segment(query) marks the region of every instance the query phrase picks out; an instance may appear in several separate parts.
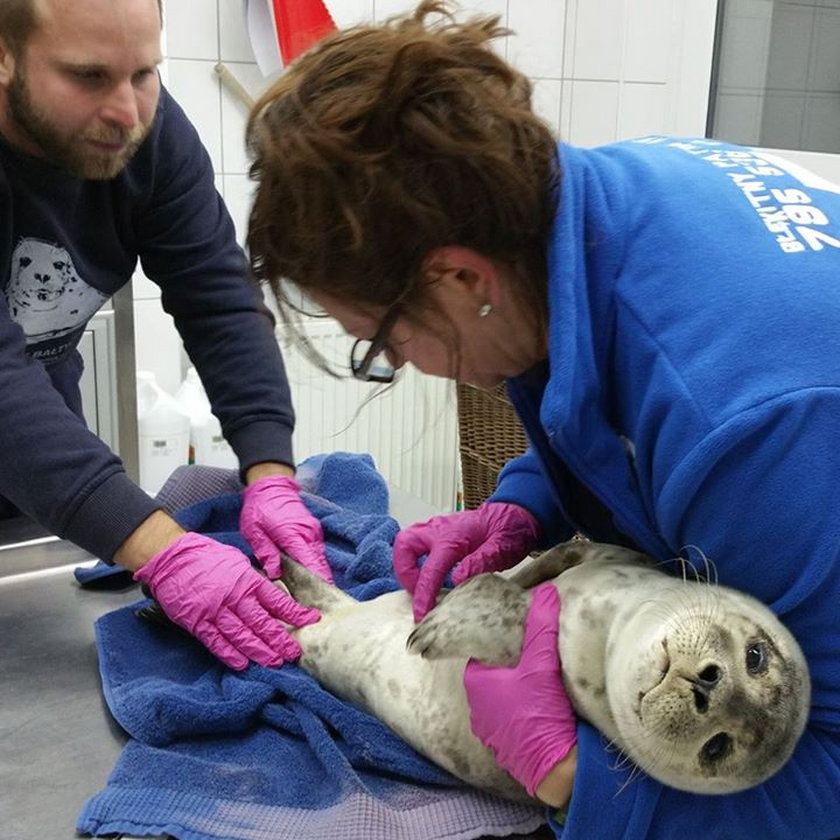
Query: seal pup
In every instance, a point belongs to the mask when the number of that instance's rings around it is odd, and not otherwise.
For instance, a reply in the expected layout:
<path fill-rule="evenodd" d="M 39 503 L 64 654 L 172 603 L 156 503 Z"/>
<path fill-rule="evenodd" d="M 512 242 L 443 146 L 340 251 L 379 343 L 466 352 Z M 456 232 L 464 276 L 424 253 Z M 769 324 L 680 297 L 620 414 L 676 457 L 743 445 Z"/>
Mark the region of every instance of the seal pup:
<path fill-rule="evenodd" d="M 810 682 L 805 659 L 794 638 L 766 606 L 750 596 L 727 587 L 674 577 L 654 567 L 645 555 L 617 546 L 574 540 L 524 562 L 508 573 L 479 575 L 454 588 L 415 628 L 409 594 L 398 590 L 361 603 L 285 557 L 283 582 L 298 601 L 323 611 L 319 623 L 291 630 L 304 650 L 299 664 L 332 692 L 377 716 L 416 750 L 470 785 L 517 802 L 534 802 L 471 732 L 462 675 L 469 657 L 491 665 L 514 665 L 521 649 L 531 587 L 550 579 L 561 594 L 559 645 L 564 684 L 575 709 L 640 768 L 665 785 L 700 794 L 725 794 L 757 785 L 775 773 L 787 761 L 804 728 L 810 703 Z"/>

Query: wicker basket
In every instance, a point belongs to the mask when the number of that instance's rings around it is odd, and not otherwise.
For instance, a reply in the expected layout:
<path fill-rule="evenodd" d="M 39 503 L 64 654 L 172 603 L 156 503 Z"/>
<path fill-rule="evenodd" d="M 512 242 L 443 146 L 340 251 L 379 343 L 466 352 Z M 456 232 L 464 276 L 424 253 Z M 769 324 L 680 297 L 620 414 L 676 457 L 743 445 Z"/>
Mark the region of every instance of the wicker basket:
<path fill-rule="evenodd" d="M 508 461 L 524 452 L 527 447 L 527 439 L 519 420 L 508 398 L 504 383 L 489 391 L 466 385 L 458 384 L 456 388 L 458 413 L 464 509 L 473 509 L 479 506 L 495 489 L 499 471 Z"/>

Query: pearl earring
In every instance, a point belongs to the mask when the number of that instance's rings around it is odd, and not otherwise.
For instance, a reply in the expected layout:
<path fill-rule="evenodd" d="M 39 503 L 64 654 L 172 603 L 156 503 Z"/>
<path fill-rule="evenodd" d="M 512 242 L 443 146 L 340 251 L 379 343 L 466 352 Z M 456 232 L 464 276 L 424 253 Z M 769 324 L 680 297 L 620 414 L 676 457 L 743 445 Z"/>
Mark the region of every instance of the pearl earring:
<path fill-rule="evenodd" d="M 479 317 L 485 317 L 489 315 L 493 310 L 493 306 L 489 303 L 484 303 L 480 308 L 478 312 Z"/>

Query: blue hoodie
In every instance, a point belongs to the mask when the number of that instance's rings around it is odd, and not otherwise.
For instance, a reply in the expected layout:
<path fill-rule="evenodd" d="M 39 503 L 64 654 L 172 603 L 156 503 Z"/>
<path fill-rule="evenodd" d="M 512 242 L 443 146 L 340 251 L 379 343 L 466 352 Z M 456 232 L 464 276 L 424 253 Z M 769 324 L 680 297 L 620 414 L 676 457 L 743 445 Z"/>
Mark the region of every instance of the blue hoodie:
<path fill-rule="evenodd" d="M 55 534 L 68 539 L 106 560 L 157 505 L 127 477 L 121 462 L 82 421 L 79 388 L 82 365 L 76 347 L 88 320 L 105 300 L 130 280 L 139 257 L 146 275 L 161 287 L 163 308 L 171 314 L 242 468 L 264 460 L 292 464 L 291 436 L 294 420 L 289 390 L 271 316 L 250 277 L 247 262 L 236 240 L 232 220 L 217 192 L 210 158 L 183 112 L 164 89 L 150 133 L 126 168 L 114 180 L 100 181 L 76 179 L 44 161 L 24 156 L 0 138 L 0 400 L 0 494 Z"/>
<path fill-rule="evenodd" d="M 809 725 L 790 762 L 766 784 L 740 794 L 701 797 L 668 789 L 643 774 L 631 779 L 598 732 L 581 722 L 575 787 L 565 824 L 553 826 L 563 840 L 600 838 L 809 839 L 840 837 L 840 264 L 840 188 L 775 156 L 710 140 L 650 137 L 589 150 L 561 146 L 562 187 L 548 254 L 549 362 L 509 381 L 509 392 L 532 444 L 528 452 L 505 467 L 492 500 L 520 503 L 538 517 L 546 546 L 580 530 L 595 539 L 633 545 L 662 561 L 697 547 L 715 563 L 720 582 L 752 593 L 769 605 L 796 636 L 808 660 L 814 690 Z"/>

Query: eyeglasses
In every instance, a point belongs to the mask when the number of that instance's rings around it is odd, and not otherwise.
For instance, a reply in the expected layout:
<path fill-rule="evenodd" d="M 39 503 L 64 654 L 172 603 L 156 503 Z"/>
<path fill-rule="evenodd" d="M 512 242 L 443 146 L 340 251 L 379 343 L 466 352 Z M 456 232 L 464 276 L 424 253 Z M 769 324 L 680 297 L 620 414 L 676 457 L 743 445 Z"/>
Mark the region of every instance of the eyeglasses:
<path fill-rule="evenodd" d="M 399 316 L 399 310 L 398 306 L 392 306 L 388 311 L 372 339 L 357 339 L 352 346 L 350 354 L 350 367 L 353 377 L 361 381 L 388 383 L 393 381 L 396 371 L 385 356 L 380 359 L 386 349 L 391 331 Z"/>

